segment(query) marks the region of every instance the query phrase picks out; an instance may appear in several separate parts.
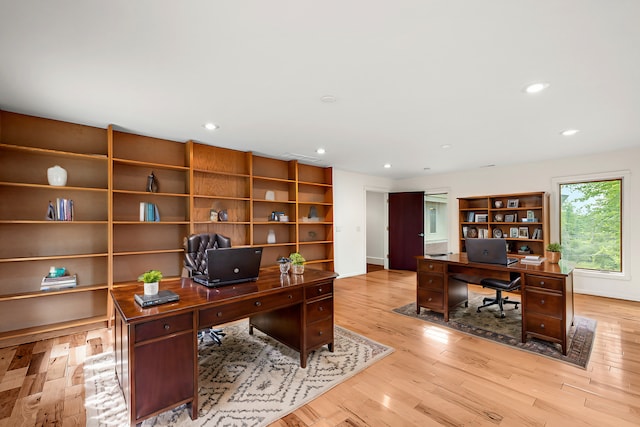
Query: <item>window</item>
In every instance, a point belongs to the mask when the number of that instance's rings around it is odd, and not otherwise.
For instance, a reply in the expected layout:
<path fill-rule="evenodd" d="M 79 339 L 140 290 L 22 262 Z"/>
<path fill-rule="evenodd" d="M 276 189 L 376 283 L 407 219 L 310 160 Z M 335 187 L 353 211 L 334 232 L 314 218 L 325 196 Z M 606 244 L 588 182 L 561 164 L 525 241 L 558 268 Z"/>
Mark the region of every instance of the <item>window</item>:
<path fill-rule="evenodd" d="M 621 176 L 616 178 L 578 181 L 559 183 L 560 241 L 562 245 L 562 258 L 574 262 L 577 268 L 596 271 L 622 273 L 622 226 L 623 180 Z"/>

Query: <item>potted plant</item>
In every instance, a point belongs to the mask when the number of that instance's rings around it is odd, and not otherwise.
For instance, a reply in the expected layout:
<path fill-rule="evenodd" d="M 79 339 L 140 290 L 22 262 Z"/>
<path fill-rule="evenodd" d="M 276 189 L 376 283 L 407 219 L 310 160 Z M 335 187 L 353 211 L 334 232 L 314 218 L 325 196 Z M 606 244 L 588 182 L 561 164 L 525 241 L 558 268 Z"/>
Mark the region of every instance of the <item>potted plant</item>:
<path fill-rule="evenodd" d="M 293 273 L 296 274 L 303 274 L 304 272 L 304 264 L 306 260 L 300 253 L 296 252 L 290 254 L 289 259 L 291 263 L 291 268 Z"/>
<path fill-rule="evenodd" d="M 156 295 L 159 290 L 159 282 L 163 277 L 162 273 L 158 270 L 150 270 L 138 276 L 138 281 L 144 282 L 144 295 Z"/>
<path fill-rule="evenodd" d="M 547 257 L 551 263 L 558 263 L 561 257 L 561 246 L 558 242 L 555 242 L 548 244 L 546 248 L 547 253 Z"/>

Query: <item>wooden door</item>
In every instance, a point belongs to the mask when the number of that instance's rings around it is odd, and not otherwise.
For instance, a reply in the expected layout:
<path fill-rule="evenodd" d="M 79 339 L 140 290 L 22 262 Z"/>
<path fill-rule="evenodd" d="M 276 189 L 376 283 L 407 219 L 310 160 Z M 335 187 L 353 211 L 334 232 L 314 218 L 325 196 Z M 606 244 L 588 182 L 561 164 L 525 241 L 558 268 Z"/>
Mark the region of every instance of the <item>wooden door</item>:
<path fill-rule="evenodd" d="M 401 193 L 389 193 L 389 268 L 394 269 L 416 271 L 417 263 L 415 256 L 420 256 L 424 254 L 424 192 L 405 192 Z"/>

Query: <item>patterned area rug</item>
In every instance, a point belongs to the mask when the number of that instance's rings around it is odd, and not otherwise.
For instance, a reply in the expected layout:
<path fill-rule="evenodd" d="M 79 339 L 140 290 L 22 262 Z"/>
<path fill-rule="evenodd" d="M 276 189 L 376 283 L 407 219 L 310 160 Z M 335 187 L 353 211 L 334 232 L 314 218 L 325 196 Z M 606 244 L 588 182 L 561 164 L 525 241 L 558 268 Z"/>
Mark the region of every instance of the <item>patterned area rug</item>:
<path fill-rule="evenodd" d="M 199 401 L 199 418 L 194 422 L 189 418 L 188 410 L 184 405 L 145 421 L 142 426 L 264 426 L 286 415 L 389 354 L 393 349 L 335 325 L 334 350 L 333 354 L 324 346 L 310 354 L 306 369 L 299 368 L 299 354 L 256 330 L 253 335 L 248 335 L 248 322 L 224 326 L 224 331 L 227 335 L 220 347 L 207 340 L 201 344 L 199 350 Z M 124 400 L 115 376 L 113 355 L 110 351 L 86 359 L 84 367 L 87 420 L 87 426 L 122 426 L 127 424 Z"/>
<path fill-rule="evenodd" d="M 462 305 L 450 311 L 449 322 L 445 322 L 442 314 L 432 312 L 422 307 L 420 315 L 416 314 L 416 302 L 392 310 L 397 313 L 416 318 L 469 334 L 562 361 L 586 369 L 590 356 L 596 329 L 596 321 L 585 317 L 574 316 L 574 324 L 571 328 L 569 350 L 566 356 L 562 354 L 560 345 L 530 337 L 525 344 L 521 342 L 521 305 L 517 309 L 512 305 L 506 305 L 504 310 L 506 317 L 501 319 L 498 305 L 484 307 L 479 314 L 476 310 L 482 303 L 482 298 L 488 295 L 469 291 L 469 307 Z M 516 301 L 520 298 L 511 298 Z"/>

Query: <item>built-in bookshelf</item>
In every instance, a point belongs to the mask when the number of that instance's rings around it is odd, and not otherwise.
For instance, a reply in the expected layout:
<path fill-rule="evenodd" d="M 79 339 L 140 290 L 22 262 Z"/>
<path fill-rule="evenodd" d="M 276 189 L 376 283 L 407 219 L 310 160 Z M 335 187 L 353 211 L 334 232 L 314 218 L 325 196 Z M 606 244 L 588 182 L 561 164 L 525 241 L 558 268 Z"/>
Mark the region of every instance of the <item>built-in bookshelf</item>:
<path fill-rule="evenodd" d="M 107 131 L 103 129 L 0 111 L 0 197 L 3 201 L 0 208 L 0 341 L 11 341 L 39 333 L 41 337 L 58 334 L 64 330 L 101 324 L 107 321 L 109 260 L 108 227 L 109 173 Z M 48 291 L 40 290 L 42 280 L 49 272 L 51 266 L 65 267 L 69 273 L 78 275 L 75 287 Z M 57 199 L 74 200 L 74 217 L 72 221 L 48 220 L 47 215 L 49 203 L 56 203 Z M 47 169 L 57 165 L 67 170 L 67 181 L 65 186 L 53 186 L 48 184 Z"/>
<path fill-rule="evenodd" d="M 108 325 L 113 313 L 109 292 L 114 287 L 137 282 L 137 277 L 146 270 L 160 269 L 166 278 L 179 277 L 182 273 L 185 237 L 193 233 L 214 232 L 230 237 L 233 246 L 264 246 L 262 266 L 277 268 L 277 258 L 298 250 L 307 260 L 310 268 L 333 270 L 333 203 L 331 169 L 255 155 L 251 153 L 192 142 L 187 143 L 133 134 L 111 126 L 105 129 L 0 111 L 0 196 L 4 201 L 0 209 L 0 347 Z M 76 280 L 67 288 L 43 291 L 40 285 L 52 266 L 65 268 Z M 47 220 L 49 204 L 59 199 L 73 200 L 73 220 Z M 65 186 L 49 185 L 46 170 L 57 165 L 67 171 L 67 181 Z M 275 212 L 285 214 L 288 218 L 272 218 Z M 275 235 L 275 243 L 270 243 L 269 230 Z"/>
<path fill-rule="evenodd" d="M 522 193 L 459 198 L 460 252 L 465 252 L 465 238 L 503 238 L 508 245 L 510 255 L 544 255 L 545 249 L 549 242 L 549 195 L 544 192 L 534 192 L 532 193 Z"/>

